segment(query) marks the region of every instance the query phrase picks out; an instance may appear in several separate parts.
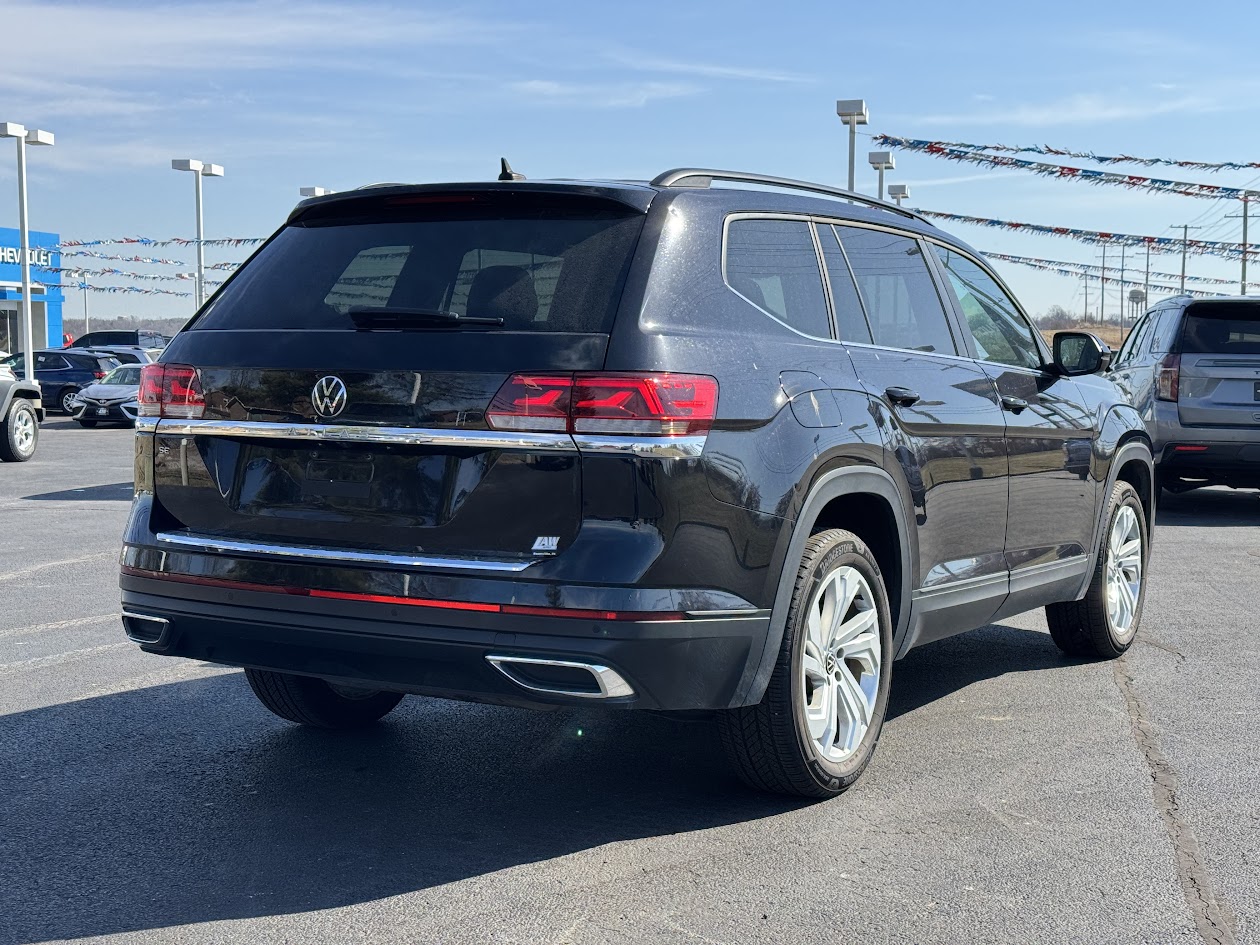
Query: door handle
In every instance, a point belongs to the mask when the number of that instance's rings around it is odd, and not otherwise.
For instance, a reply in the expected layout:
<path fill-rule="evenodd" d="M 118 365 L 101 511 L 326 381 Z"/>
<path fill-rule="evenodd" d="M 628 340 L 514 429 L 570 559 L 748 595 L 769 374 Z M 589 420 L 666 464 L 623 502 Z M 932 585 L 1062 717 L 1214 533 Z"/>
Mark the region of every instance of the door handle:
<path fill-rule="evenodd" d="M 918 402 L 921 398 L 918 393 L 905 387 L 893 386 L 886 389 L 885 393 L 888 398 L 893 404 L 903 406 L 910 406 Z"/>
<path fill-rule="evenodd" d="M 1022 399 L 1008 395 L 1002 395 L 1000 399 L 1003 409 L 1007 410 L 1013 413 L 1018 413 L 1028 407 L 1028 402 Z"/>

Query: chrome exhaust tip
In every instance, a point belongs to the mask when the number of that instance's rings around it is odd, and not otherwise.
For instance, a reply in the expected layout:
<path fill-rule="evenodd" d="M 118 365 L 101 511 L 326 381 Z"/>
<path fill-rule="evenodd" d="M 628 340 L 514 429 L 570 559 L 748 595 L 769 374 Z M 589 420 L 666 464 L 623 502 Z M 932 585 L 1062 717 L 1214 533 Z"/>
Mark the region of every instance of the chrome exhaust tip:
<path fill-rule="evenodd" d="M 517 656 L 487 655 L 485 659 L 516 685 L 533 692 L 591 699 L 608 699 L 634 696 L 635 692 L 628 682 L 614 670 L 604 665 L 579 661 Z"/>
<path fill-rule="evenodd" d="M 134 642 L 147 646 L 160 648 L 167 645 L 170 631 L 170 623 L 167 619 L 124 611 L 122 615 L 122 622 L 126 635 Z"/>

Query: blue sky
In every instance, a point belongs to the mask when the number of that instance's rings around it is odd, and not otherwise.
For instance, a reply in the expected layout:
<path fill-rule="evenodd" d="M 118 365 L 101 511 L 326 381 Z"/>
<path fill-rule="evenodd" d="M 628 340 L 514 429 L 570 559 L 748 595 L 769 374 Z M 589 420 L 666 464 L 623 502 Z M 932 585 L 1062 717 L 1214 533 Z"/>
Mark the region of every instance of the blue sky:
<path fill-rule="evenodd" d="M 1209 160 L 1260 160 L 1260 79 L 1253 65 L 1260 8 L 1234 3 L 1198 14 L 1182 3 L 1122 4 L 856 3 L 470 3 L 459 5 L 373 2 L 51 3 L 0 0 L 0 24 L 7 39 L 0 61 L 0 118 L 55 131 L 57 147 L 30 151 L 32 226 L 76 238 L 192 235 L 192 179 L 169 168 L 173 157 L 193 157 L 226 165 L 227 177 L 205 182 L 207 237 L 265 236 L 283 220 L 303 184 L 345 189 L 367 182 L 483 179 L 494 175 L 501 154 L 530 177 L 646 177 L 679 164 L 730 167 L 844 184 L 846 138 L 833 106 L 837 98 L 866 97 L 873 118 L 867 132 Z M 1219 219 L 1237 207 L 989 170 L 902 153 L 889 180 L 911 184 L 916 207 L 1125 233 L 1168 234 L 1171 224 L 1198 221 L 1204 238 L 1235 239 L 1239 222 Z M 982 250 L 1087 262 L 1097 260 L 1097 250 L 1077 243 L 957 226 L 954 231 Z M 1056 303 L 1080 309 L 1080 283 L 1000 263 L 999 268 L 1034 312 Z M 93 316 L 188 314 L 191 300 L 91 295 Z M 12 143 L 0 141 L 0 226 L 16 226 Z M 1243 185 L 1260 175 L 1160 170 L 1155 176 Z M 1190 273 L 1236 277 L 1237 264 L 1191 257 Z M 874 174 L 862 160 L 871 143 L 859 138 L 859 189 L 874 190 Z M 244 252 L 210 250 L 208 261 L 240 259 Z M 1180 260 L 1164 256 L 1153 267 L 1176 272 Z M 80 312 L 79 294 L 70 292 L 67 313 Z"/>

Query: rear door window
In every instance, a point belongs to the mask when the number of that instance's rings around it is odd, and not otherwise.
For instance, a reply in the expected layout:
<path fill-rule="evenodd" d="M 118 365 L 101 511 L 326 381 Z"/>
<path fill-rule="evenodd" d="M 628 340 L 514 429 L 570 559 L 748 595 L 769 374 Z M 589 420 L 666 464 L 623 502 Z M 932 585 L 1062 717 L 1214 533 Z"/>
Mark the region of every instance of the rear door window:
<path fill-rule="evenodd" d="M 840 340 L 871 344 L 872 336 L 852 272 L 846 259 L 833 226 L 820 223 L 817 228 L 832 297 L 837 332 Z"/>
<path fill-rule="evenodd" d="M 1187 309 L 1179 350 L 1187 354 L 1260 354 L 1260 304 L 1248 304 L 1232 302 L 1201 302 L 1191 304 Z"/>
<path fill-rule="evenodd" d="M 519 193 L 496 195 L 431 195 L 370 199 L 326 207 L 327 218 L 302 220 L 285 228 L 219 292 L 191 327 L 195 329 L 283 329 L 352 330 L 351 308 L 418 309 L 504 319 L 505 331 L 609 332 L 644 219 L 643 214 L 597 200 Z"/>
<path fill-rule="evenodd" d="M 809 222 L 802 220 L 772 219 L 735 219 L 728 224 L 725 253 L 725 278 L 730 288 L 783 323 L 804 334 L 820 338 L 831 338 L 831 331 L 821 272 Z"/>
<path fill-rule="evenodd" d="M 838 231 L 865 307 L 875 344 L 894 348 L 951 354 L 957 353 L 947 316 L 919 242 L 913 238 L 885 231 L 859 227 L 839 226 Z"/>

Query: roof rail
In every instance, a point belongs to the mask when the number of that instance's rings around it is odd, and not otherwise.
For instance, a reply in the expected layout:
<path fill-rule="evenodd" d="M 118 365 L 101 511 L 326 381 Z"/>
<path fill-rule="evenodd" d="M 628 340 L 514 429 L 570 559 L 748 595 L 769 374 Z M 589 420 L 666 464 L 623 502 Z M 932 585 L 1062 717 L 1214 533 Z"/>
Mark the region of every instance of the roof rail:
<path fill-rule="evenodd" d="M 805 181 L 744 172 L 697 168 L 677 168 L 663 172 L 650 182 L 654 187 L 685 187 L 708 188 L 714 180 L 759 184 L 809 192 L 856 202 L 911 218 L 935 228 L 933 224 L 920 214 L 887 201 L 843 189 Z"/>

